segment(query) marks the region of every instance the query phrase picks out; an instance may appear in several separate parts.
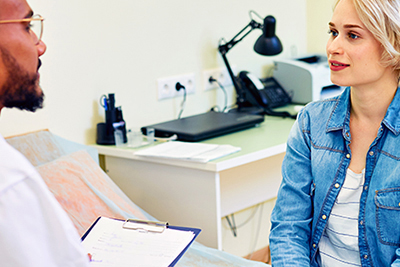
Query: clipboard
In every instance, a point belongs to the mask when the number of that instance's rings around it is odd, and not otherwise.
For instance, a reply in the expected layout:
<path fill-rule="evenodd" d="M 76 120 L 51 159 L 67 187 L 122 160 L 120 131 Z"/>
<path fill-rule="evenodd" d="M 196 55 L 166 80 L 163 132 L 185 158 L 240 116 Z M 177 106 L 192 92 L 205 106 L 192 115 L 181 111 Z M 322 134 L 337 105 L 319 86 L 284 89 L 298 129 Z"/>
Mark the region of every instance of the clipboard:
<path fill-rule="evenodd" d="M 159 236 L 161 240 L 162 235 L 171 234 L 168 230 L 177 230 L 176 235 L 179 231 L 183 232 L 187 232 L 185 239 L 179 246 L 185 245 L 183 249 L 179 249 L 180 253 L 166 266 L 170 267 L 174 266 L 181 258 L 201 231 L 201 229 L 195 228 L 176 226 L 172 226 L 165 222 L 150 221 L 131 219 L 124 220 L 106 217 L 98 217 L 81 238 L 83 246 L 88 249 L 85 245 L 85 240 L 89 239 L 90 234 L 94 232 L 98 225 L 107 223 L 108 226 L 112 226 L 114 228 L 107 228 L 107 234 L 113 233 L 114 234 L 121 234 L 125 236 L 126 231 L 134 231 L 136 237 L 140 237 L 142 239 L 147 239 L 146 235 L 149 234 L 152 240 L 156 240 Z M 153 255 L 155 251 L 161 252 L 156 245 L 153 252 Z M 163 236 L 163 242 L 168 242 Z M 193 234 L 192 236 L 188 236 L 189 232 Z M 176 242 L 176 240 L 171 240 L 171 242 Z M 136 240 L 132 240 L 132 242 L 136 242 Z M 97 266 L 101 266 L 100 262 Z M 99 234 L 96 231 L 96 236 Z M 91 250 L 86 252 L 91 253 Z M 179 233 L 179 234 L 183 235 L 184 233 Z M 89 242 L 92 244 L 93 240 Z M 103 240 L 100 241 L 104 244 Z M 127 234 L 132 235 L 133 233 Z M 100 224 L 100 220 L 102 220 Z"/>

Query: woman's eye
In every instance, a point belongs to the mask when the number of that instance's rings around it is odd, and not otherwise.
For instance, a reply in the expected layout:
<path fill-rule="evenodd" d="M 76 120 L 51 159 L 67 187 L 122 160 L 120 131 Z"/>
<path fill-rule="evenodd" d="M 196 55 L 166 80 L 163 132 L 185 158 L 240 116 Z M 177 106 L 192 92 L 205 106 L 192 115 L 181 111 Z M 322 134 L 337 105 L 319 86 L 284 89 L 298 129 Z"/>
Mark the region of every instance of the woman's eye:
<path fill-rule="evenodd" d="M 339 34 L 338 33 L 332 30 L 329 30 L 328 33 L 329 34 L 333 36 L 334 37 L 335 37 Z"/>
<path fill-rule="evenodd" d="M 349 33 L 349 38 L 353 39 L 357 39 L 360 37 L 358 35 L 351 33 Z"/>

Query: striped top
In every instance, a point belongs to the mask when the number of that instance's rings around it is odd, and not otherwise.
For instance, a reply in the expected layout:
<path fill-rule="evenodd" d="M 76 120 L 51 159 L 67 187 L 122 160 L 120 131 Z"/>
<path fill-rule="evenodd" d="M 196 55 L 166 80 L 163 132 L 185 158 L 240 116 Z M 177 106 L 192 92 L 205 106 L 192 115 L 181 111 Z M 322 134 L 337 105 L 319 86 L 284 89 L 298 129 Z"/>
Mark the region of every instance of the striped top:
<path fill-rule="evenodd" d="M 319 245 L 319 254 L 318 261 L 320 266 L 328 267 L 331 266 L 339 267 L 346 266 L 361 266 L 358 242 L 358 220 L 361 194 L 362 194 L 365 177 L 365 170 L 358 174 L 355 173 L 348 168 L 344 183 L 341 190 L 338 195 L 333 207 L 323 235 Z"/>

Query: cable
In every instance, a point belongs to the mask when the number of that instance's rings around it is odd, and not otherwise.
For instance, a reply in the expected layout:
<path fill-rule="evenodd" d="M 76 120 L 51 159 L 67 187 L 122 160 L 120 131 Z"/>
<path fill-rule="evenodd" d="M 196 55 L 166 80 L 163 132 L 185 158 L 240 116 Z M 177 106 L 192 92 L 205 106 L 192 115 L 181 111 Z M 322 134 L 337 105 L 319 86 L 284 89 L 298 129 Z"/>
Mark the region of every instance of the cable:
<path fill-rule="evenodd" d="M 228 223 L 234 237 L 237 237 L 237 229 L 234 217 L 234 214 L 231 214 L 232 222 L 231 224 L 231 222 L 228 215 L 226 216 L 225 217 Z"/>
<path fill-rule="evenodd" d="M 222 111 L 222 112 L 226 112 L 225 111 L 227 108 L 227 97 L 228 99 L 226 89 L 224 87 L 218 80 L 217 82 L 218 84 L 221 89 L 223 90 L 225 102 L 224 107 Z"/>
<path fill-rule="evenodd" d="M 248 223 L 250 220 L 254 218 L 254 217 L 260 207 L 257 230 L 256 229 L 255 239 L 251 249 L 251 254 L 247 257 L 250 261 L 255 251 L 258 240 L 260 233 L 262 222 L 263 211 L 264 203 L 259 203 L 254 207 L 252 212 L 250 216 L 245 221 L 238 225 L 234 222 L 234 214 L 231 214 L 232 222 L 230 221 L 228 216 L 224 216 L 227 221 L 229 225 L 229 227 L 235 238 L 237 235 L 237 230 Z"/>
<path fill-rule="evenodd" d="M 224 108 L 222 109 L 222 113 L 223 111 L 224 113 L 227 108 L 227 94 L 226 90 L 222 84 L 216 79 L 211 76 L 209 78 L 209 82 L 211 83 L 213 82 L 217 82 L 219 86 L 222 90 L 224 94 L 225 104 L 224 103 Z"/>
<path fill-rule="evenodd" d="M 249 217 L 243 222 L 238 225 L 235 225 L 235 228 L 236 232 L 238 231 L 236 230 L 242 227 L 248 223 L 255 215 L 257 211 L 261 204 L 257 204 L 253 209 L 253 210 Z M 232 228 L 230 223 L 227 219 L 230 228 L 232 231 Z M 228 219 L 228 216 L 227 216 L 224 218 Z"/>
<path fill-rule="evenodd" d="M 185 85 L 184 87 L 181 83 L 177 82 L 175 86 L 175 88 L 178 92 L 179 91 L 182 89 L 184 90 L 184 94 L 182 103 L 181 104 L 181 108 L 180 112 L 178 116 L 178 119 L 180 119 L 184 109 L 186 100 L 186 90 Z"/>
<path fill-rule="evenodd" d="M 178 138 L 176 134 L 171 135 L 173 136 L 167 137 L 154 137 L 154 140 L 162 142 L 165 142 L 177 140 L 177 138 Z"/>
<path fill-rule="evenodd" d="M 272 116 L 276 116 L 286 118 L 296 119 L 297 118 L 297 114 L 293 115 L 286 111 L 274 111 L 269 108 L 264 106 L 264 107 L 261 106 L 262 109 L 263 107 L 264 112 L 264 114 Z"/>

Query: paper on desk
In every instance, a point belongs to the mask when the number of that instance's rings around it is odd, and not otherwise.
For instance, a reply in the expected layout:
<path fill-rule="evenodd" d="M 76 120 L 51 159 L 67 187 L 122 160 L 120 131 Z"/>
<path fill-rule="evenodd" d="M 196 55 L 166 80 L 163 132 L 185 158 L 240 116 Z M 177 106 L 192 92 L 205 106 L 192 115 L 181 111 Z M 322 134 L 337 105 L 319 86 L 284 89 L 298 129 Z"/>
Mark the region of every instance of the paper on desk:
<path fill-rule="evenodd" d="M 156 157 L 178 159 L 184 160 L 188 160 L 200 162 L 206 162 L 237 152 L 241 150 L 241 148 L 228 145 L 205 144 L 199 143 L 192 143 L 175 141 L 171 141 L 154 146 L 146 149 L 140 150 L 133 154 L 140 156 Z"/>

